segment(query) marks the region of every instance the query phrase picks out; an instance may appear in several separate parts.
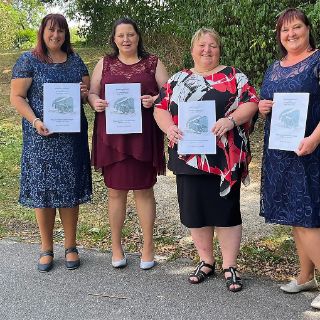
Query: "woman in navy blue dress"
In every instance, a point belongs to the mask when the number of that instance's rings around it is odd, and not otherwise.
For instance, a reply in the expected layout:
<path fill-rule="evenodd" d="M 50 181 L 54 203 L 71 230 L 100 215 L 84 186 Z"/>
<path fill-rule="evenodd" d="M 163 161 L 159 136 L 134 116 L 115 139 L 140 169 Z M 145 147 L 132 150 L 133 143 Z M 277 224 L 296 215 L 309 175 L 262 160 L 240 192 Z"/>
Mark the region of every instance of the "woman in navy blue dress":
<path fill-rule="evenodd" d="M 320 51 L 316 50 L 310 22 L 303 12 L 297 9 L 288 9 L 280 15 L 277 24 L 277 38 L 281 54 L 281 59 L 273 63 L 266 72 L 261 90 L 262 99 L 259 104 L 259 112 L 266 117 L 265 127 L 263 164 L 262 168 L 261 215 L 265 217 L 266 222 L 293 226 L 293 233 L 300 264 L 300 272 L 296 279 L 285 285 L 281 286 L 282 290 L 289 293 L 295 293 L 305 290 L 311 290 L 318 287 L 314 275 L 315 268 L 320 269 L 320 149 L 319 145 L 320 141 Z M 271 115 L 273 103 L 272 99 L 275 92 L 306 92 L 310 94 L 305 134 L 296 151 L 287 151 L 268 149 Z M 320 308 L 320 295 L 310 304 L 316 308 Z"/>
<path fill-rule="evenodd" d="M 20 56 L 13 69 L 11 87 L 11 103 L 22 117 L 23 141 L 21 164 L 21 184 L 19 202 L 25 206 L 34 208 L 41 236 L 41 252 L 37 270 L 44 272 L 49 271 L 53 265 L 53 230 L 56 212 L 56 208 L 59 208 L 60 217 L 64 228 L 66 265 L 69 270 L 79 268 L 80 262 L 76 245 L 76 232 L 79 208 L 79 204 L 89 201 L 92 193 L 90 161 L 87 135 L 88 123 L 81 105 L 81 133 L 50 133 L 43 121 L 43 83 L 80 83 L 82 102 L 88 96 L 89 80 L 88 70 L 79 56 L 75 54 L 71 46 L 69 29 L 65 17 L 59 14 L 50 14 L 43 18 L 38 34 L 38 41 L 35 49 Z"/>

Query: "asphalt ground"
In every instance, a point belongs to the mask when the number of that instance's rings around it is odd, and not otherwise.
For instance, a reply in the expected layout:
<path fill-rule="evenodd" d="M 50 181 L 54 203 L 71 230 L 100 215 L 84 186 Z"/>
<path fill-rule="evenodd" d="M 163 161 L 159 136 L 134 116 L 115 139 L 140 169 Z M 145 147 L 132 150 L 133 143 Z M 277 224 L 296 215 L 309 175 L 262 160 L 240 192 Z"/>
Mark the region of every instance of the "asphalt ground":
<path fill-rule="evenodd" d="M 128 255 L 128 266 L 123 269 L 114 269 L 110 264 L 111 254 L 92 250 L 81 249 L 81 268 L 69 272 L 64 266 L 63 247 L 55 246 L 55 267 L 48 273 L 39 273 L 36 268 L 40 245 L 16 242 L 8 239 L 0 240 L 0 320 L 45 319 L 93 320 L 104 319 L 184 319 L 222 320 L 261 319 L 320 319 L 320 312 L 310 307 L 310 303 L 319 292 L 306 292 L 292 295 L 282 293 L 279 289 L 280 283 L 250 275 L 243 275 L 245 285 L 243 291 L 236 293 L 229 292 L 226 288 L 222 273 L 218 270 L 217 275 L 198 285 L 188 284 L 187 275 L 193 268 L 191 261 L 179 259 L 174 261 L 159 261 L 156 267 L 147 271 L 139 269 L 139 255 Z"/>

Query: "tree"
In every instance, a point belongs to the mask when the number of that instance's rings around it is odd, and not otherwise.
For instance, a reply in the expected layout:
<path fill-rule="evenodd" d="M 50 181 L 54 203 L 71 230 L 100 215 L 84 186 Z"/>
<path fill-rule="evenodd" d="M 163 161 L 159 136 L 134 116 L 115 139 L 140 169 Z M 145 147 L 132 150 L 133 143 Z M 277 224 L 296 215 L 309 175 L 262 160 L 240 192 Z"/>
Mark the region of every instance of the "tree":
<path fill-rule="evenodd" d="M 18 13 L 8 4 L 4 3 L 0 3 L 0 30 L 5 30 L 5 32 L 0 32 L 0 41 L 2 49 L 10 49 L 13 45 L 16 33 L 16 25 L 18 21 Z"/>
<path fill-rule="evenodd" d="M 171 70 L 175 70 L 186 66 L 191 63 L 189 44 L 192 34 L 202 26 L 213 27 L 221 34 L 223 46 L 222 63 L 239 66 L 256 84 L 260 84 L 266 67 L 277 57 L 277 48 L 275 38 L 275 25 L 278 14 L 287 7 L 298 7 L 304 10 L 310 17 L 315 27 L 316 39 L 319 39 L 320 31 L 320 0 L 303 1 L 299 0 L 270 0 L 266 1 L 258 0 L 72 0 L 65 1 L 68 15 L 75 20 L 81 20 L 85 22 L 82 26 L 80 32 L 92 43 L 105 46 L 113 21 L 122 16 L 129 16 L 136 20 L 144 34 L 144 38 L 149 46 L 156 50 L 155 52 L 162 55 L 166 64 L 172 66 Z"/>

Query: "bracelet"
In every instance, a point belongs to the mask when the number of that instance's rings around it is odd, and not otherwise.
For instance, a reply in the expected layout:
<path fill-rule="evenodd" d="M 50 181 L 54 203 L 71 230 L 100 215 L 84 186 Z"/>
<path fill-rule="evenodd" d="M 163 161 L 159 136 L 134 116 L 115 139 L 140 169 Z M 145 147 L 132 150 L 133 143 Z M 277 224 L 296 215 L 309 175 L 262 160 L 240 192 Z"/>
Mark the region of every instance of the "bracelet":
<path fill-rule="evenodd" d="M 232 116 L 228 116 L 227 119 L 231 121 L 233 123 L 234 127 L 237 127 L 238 126 L 236 122 Z"/>
<path fill-rule="evenodd" d="M 32 127 L 35 128 L 35 123 L 38 121 L 40 121 L 40 118 L 35 118 L 32 123 Z"/>

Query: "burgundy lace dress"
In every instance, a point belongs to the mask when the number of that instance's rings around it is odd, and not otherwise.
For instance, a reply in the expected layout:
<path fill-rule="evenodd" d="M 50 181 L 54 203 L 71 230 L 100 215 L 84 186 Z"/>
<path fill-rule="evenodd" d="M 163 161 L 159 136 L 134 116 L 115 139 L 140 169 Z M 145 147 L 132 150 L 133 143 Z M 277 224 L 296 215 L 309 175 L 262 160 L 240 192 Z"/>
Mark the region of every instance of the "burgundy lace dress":
<path fill-rule="evenodd" d="M 94 126 L 92 152 L 92 165 L 103 174 L 105 183 L 108 187 L 119 190 L 135 190 L 151 188 L 155 184 L 157 174 L 164 174 L 165 170 L 164 148 L 163 141 L 163 134 L 156 124 L 153 115 L 153 108 L 144 108 L 141 104 L 142 112 L 142 133 L 126 134 L 106 134 L 105 121 L 105 112 L 96 113 Z M 155 73 L 158 59 L 155 55 L 150 55 L 131 65 L 127 65 L 123 63 L 117 58 L 108 56 L 104 57 L 101 84 L 100 98 L 105 99 L 105 84 L 116 83 L 141 83 L 141 94 L 154 96 L 160 92 L 155 77 Z"/>

